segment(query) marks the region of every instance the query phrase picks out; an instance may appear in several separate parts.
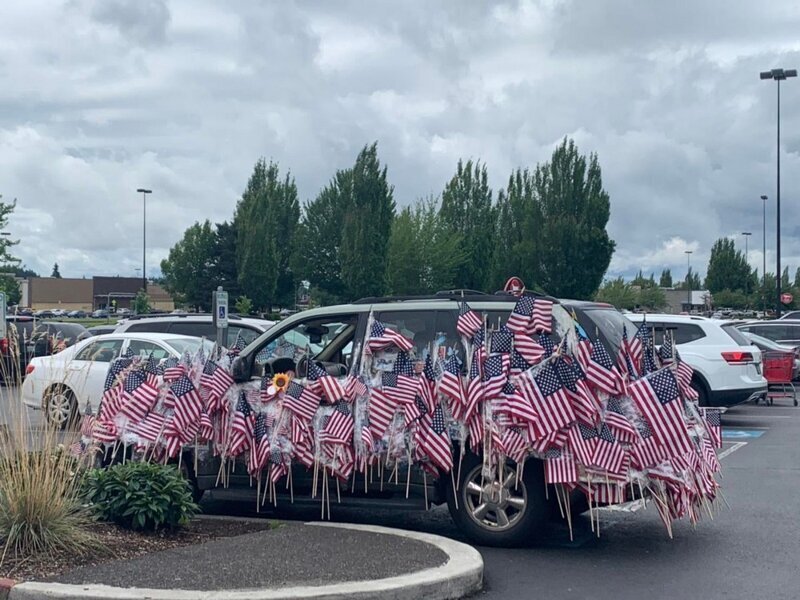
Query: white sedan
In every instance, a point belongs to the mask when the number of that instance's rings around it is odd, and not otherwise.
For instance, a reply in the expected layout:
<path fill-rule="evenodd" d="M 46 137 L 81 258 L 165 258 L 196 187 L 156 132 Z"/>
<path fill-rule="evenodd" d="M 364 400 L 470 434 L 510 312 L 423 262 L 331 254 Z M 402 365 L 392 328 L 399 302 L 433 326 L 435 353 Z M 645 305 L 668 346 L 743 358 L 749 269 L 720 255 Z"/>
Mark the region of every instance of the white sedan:
<path fill-rule="evenodd" d="M 84 411 L 88 403 L 96 414 L 104 389 L 104 385 L 110 362 L 124 353 L 146 358 L 152 355 L 159 360 L 171 357 L 181 357 L 185 352 L 194 353 L 203 345 L 208 353 L 214 347 L 210 341 L 195 337 L 160 333 L 112 333 L 88 338 L 54 355 L 33 358 L 27 367 L 22 389 L 22 401 L 29 409 L 44 410 L 48 422 L 57 427 L 64 427 L 77 419 L 78 414 Z"/>

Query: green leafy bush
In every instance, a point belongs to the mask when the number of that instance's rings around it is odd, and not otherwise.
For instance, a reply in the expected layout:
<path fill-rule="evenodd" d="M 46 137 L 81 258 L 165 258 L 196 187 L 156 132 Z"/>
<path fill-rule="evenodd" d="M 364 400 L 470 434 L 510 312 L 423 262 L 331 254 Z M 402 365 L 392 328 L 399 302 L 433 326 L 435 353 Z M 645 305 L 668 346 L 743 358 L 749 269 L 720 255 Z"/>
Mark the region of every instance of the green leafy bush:
<path fill-rule="evenodd" d="M 104 520 L 114 522 L 125 528 L 140 530 L 156 530 L 162 527 L 172 528 L 184 524 L 199 511 L 198 505 L 193 502 L 189 485 L 174 466 L 137 462 L 116 465 L 104 470 L 93 470 L 87 478 L 85 489 L 87 498 L 98 516 Z"/>

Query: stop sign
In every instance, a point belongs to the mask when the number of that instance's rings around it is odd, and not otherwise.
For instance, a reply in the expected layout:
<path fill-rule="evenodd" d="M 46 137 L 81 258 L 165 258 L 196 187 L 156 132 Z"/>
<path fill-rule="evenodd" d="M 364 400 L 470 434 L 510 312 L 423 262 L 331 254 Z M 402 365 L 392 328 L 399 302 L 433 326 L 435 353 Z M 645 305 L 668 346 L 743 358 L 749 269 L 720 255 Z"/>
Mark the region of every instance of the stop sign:
<path fill-rule="evenodd" d="M 793 300 L 793 295 L 790 293 L 782 293 L 780 297 L 782 303 L 785 304 L 790 304 Z"/>

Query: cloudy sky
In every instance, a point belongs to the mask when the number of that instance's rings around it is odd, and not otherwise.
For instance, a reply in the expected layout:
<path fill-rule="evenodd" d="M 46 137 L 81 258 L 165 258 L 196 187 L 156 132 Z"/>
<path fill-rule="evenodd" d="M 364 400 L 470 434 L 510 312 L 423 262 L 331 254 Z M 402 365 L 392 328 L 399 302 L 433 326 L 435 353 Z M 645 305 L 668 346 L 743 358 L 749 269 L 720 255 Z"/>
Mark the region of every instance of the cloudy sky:
<path fill-rule="evenodd" d="M 135 188 L 153 188 L 147 207 L 148 275 L 157 274 L 159 261 L 194 220 L 229 218 L 257 158 L 273 158 L 295 176 L 302 199 L 312 198 L 338 168 L 349 166 L 363 144 L 377 140 L 400 206 L 441 190 L 460 157 L 485 160 L 495 190 L 502 186 L 513 168 L 546 160 L 561 137 L 573 136 L 583 152 L 597 152 L 612 201 L 609 231 L 617 243 L 611 275 L 670 268 L 682 279 L 688 248 L 694 265 L 704 272 L 713 240 L 752 230 L 750 261 L 761 268 L 762 194 L 767 194 L 767 260 L 774 264 L 776 83 L 759 81 L 758 72 L 775 67 L 800 68 L 800 5 L 796 2 L 607 1 L 479 2 L 221 2 L 193 0 L 31 0 L 4 4 L 0 26 L 0 194 L 19 203 L 7 229 L 21 241 L 16 253 L 30 267 L 46 275 L 57 260 L 65 277 L 101 274 L 136 275 L 141 265 L 142 201 Z M 783 263 L 800 267 L 800 78 L 782 86 Z"/>

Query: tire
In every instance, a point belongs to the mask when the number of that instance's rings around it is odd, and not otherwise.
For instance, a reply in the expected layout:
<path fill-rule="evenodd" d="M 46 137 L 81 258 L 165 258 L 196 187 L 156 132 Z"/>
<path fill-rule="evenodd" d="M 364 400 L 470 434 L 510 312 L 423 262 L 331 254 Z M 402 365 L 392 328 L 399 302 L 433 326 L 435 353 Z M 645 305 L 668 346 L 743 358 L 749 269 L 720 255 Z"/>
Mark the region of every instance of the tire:
<path fill-rule="evenodd" d="M 461 476 L 456 497 L 451 486 L 447 486 L 447 501 L 451 516 L 461 531 L 474 543 L 485 546 L 513 547 L 531 544 L 539 538 L 548 520 L 549 510 L 543 482 L 543 467 L 540 461 L 532 459 L 527 462 L 519 486 L 515 489 L 515 469 L 512 462 L 507 464 L 503 483 L 496 479 L 496 468 L 494 481 L 485 480 L 481 489 L 481 477 L 482 463 L 479 457 L 470 453 L 464 457 L 461 467 Z"/>
<path fill-rule="evenodd" d="M 705 385 L 702 381 L 697 378 L 693 378 L 690 385 L 697 392 L 698 396 L 698 406 L 703 407 L 708 407 L 708 392 Z"/>
<path fill-rule="evenodd" d="M 68 429 L 76 424 L 77 420 L 77 402 L 74 394 L 71 389 L 62 385 L 50 387 L 45 393 L 43 400 L 43 406 L 47 422 L 51 427 L 62 430 Z"/>

